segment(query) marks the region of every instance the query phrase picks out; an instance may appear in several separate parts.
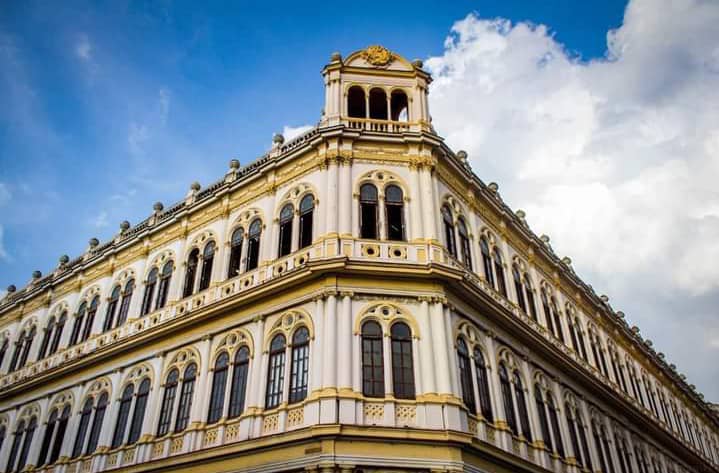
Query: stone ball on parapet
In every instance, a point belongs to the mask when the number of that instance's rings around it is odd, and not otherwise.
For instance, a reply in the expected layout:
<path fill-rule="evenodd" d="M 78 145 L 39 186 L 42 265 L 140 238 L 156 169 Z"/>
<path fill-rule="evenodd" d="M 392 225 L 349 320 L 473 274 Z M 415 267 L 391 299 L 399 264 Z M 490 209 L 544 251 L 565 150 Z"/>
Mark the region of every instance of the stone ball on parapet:
<path fill-rule="evenodd" d="M 162 202 L 157 201 L 153 206 L 153 210 L 156 212 L 159 212 L 163 210 L 164 207 L 162 203 Z"/>

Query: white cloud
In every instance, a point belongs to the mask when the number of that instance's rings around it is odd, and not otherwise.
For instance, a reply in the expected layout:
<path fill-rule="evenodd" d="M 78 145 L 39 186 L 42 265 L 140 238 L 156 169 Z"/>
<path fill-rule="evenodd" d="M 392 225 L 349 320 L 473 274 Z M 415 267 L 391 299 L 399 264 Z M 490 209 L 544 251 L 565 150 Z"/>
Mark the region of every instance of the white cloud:
<path fill-rule="evenodd" d="M 103 228 L 109 226 L 108 217 L 108 212 L 103 210 L 95 217 L 90 221 L 91 225 L 97 228 Z"/>
<path fill-rule="evenodd" d="M 622 27 L 607 34 L 608 58 L 583 63 L 570 55 L 544 26 L 481 19 L 472 14 L 454 25 L 442 55 L 425 61 L 435 80 L 429 93 L 434 125 L 454 149 L 466 149 L 475 170 L 486 182 L 498 181 L 502 195 L 512 207 L 525 209 L 535 233 L 548 233 L 558 254 L 571 256 L 579 270 L 599 291 L 613 295 L 635 310 L 629 314 L 647 333 L 662 336 L 669 320 L 677 320 L 676 308 L 684 304 L 685 327 L 706 317 L 710 310 L 696 302 L 719 296 L 719 192 L 715 183 L 719 172 L 719 81 L 719 3 L 696 0 L 668 0 L 658 9 L 654 0 L 630 0 Z M 648 304 L 670 294 L 674 303 L 651 313 Z M 713 394 L 719 397 L 719 382 L 713 381 Z M 665 346 L 678 343 L 666 337 Z M 647 294 L 644 304 L 634 300 Z"/>
<path fill-rule="evenodd" d="M 299 136 L 313 128 L 311 125 L 302 125 L 297 127 L 284 126 L 283 129 L 282 134 L 285 139 L 285 141 L 289 141 L 298 136 Z"/>
<path fill-rule="evenodd" d="M 0 260 L 4 260 L 4 261 L 8 262 L 12 260 L 10 256 L 5 248 L 4 243 L 4 228 L 0 223 Z"/>
<path fill-rule="evenodd" d="M 136 156 L 141 156 L 144 152 L 144 143 L 148 141 L 150 137 L 150 134 L 147 125 L 140 125 L 132 121 L 129 126 L 129 130 L 127 140 L 130 152 Z"/>
<path fill-rule="evenodd" d="M 4 183 L 0 182 L 0 206 L 1 206 L 9 202 L 12 196 L 8 186 Z"/>
<path fill-rule="evenodd" d="M 92 58 L 92 54 L 93 48 L 86 34 L 81 34 L 78 39 L 75 45 L 75 53 L 77 57 L 84 61 L 90 61 Z"/>

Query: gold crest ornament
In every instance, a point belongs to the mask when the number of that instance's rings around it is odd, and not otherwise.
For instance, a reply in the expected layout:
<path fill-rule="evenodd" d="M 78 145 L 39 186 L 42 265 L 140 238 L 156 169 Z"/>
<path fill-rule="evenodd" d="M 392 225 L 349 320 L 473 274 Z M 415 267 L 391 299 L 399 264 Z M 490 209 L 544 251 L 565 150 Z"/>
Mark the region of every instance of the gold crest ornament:
<path fill-rule="evenodd" d="M 372 65 L 377 66 L 386 66 L 391 63 L 393 59 L 392 54 L 389 50 L 379 45 L 372 45 L 363 50 L 362 56 L 366 61 Z"/>

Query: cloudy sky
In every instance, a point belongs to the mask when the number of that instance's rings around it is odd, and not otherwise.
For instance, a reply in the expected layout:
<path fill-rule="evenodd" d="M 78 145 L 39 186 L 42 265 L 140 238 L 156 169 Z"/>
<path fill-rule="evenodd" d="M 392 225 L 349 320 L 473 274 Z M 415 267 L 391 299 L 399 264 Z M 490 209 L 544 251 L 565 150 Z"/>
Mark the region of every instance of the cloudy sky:
<path fill-rule="evenodd" d="M 719 74 L 719 4 L 716 0 L 638 0 L 595 2 L 557 1 L 483 1 L 467 2 L 387 2 L 361 5 L 266 2 L 262 6 L 210 4 L 200 8 L 193 2 L 61 2 L 4 2 L 0 17 L 0 287 L 26 284 L 33 270 L 50 271 L 61 254 L 81 254 L 90 238 L 110 239 L 124 218 L 134 223 L 149 215 L 154 201 L 179 201 L 194 179 L 206 185 L 220 177 L 233 157 L 246 164 L 266 150 L 274 131 L 292 131 L 317 121 L 324 97 L 319 71 L 334 50 L 346 53 L 378 42 L 412 59 L 421 57 L 435 78 L 429 100 L 435 126 L 453 148 L 466 150 L 479 177 L 499 183 L 501 195 L 512 207 L 526 210 L 533 231 L 550 235 L 556 254 L 570 256 L 578 273 L 640 329 L 710 400 L 719 401 Z"/>

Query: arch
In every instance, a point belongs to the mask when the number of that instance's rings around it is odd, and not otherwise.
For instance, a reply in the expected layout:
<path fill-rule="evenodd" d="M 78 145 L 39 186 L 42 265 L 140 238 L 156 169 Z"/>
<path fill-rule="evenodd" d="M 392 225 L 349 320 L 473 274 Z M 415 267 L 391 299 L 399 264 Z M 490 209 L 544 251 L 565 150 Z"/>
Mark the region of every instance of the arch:
<path fill-rule="evenodd" d="M 409 112 L 409 105 L 408 94 L 402 89 L 395 89 L 391 91 L 390 98 L 390 119 L 394 121 L 410 121 Z"/>
<path fill-rule="evenodd" d="M 156 375 L 152 367 L 149 363 L 144 362 L 139 364 L 132 367 L 125 376 L 120 386 L 123 386 L 123 390 L 128 384 L 136 384 L 146 378 L 149 378 L 153 383 Z"/>
<path fill-rule="evenodd" d="M 254 342 L 250 332 L 242 328 L 237 328 L 222 336 L 214 350 L 214 355 L 210 364 L 214 364 L 216 358 L 221 350 L 227 350 L 231 359 L 234 358 L 236 352 L 244 346 L 248 347 L 250 358 L 254 357 Z"/>
<path fill-rule="evenodd" d="M 259 262 L 261 235 L 263 228 L 262 220 L 258 217 L 256 217 L 249 223 L 247 235 L 247 252 L 245 266 L 246 271 L 253 270 L 257 268 Z"/>
<path fill-rule="evenodd" d="M 231 225 L 228 226 L 227 240 L 231 236 L 235 229 L 242 226 L 247 231 L 251 222 L 258 218 L 264 227 L 265 218 L 264 213 L 259 207 L 252 207 L 245 210 L 240 211 L 233 220 Z"/>
<path fill-rule="evenodd" d="M 126 282 L 131 279 L 136 279 L 136 274 L 134 268 L 126 268 L 116 275 L 111 286 L 111 287 L 117 284 L 121 286 L 125 286 Z"/>
<path fill-rule="evenodd" d="M 457 257 L 455 230 L 455 224 L 454 215 L 451 209 L 447 204 L 443 204 L 440 209 L 444 230 L 445 243 L 448 251 L 453 257 Z"/>
<path fill-rule="evenodd" d="M 306 326 L 300 325 L 293 330 L 291 341 L 291 362 L 289 402 L 290 404 L 299 402 L 303 400 L 307 397 L 308 385 L 309 361 L 309 346 L 310 340 L 309 331 Z"/>
<path fill-rule="evenodd" d="M 146 268 L 143 282 L 146 282 L 148 278 L 150 273 L 153 269 L 157 268 L 159 272 L 162 267 L 169 261 L 174 261 L 177 259 L 174 251 L 170 249 L 165 249 L 167 250 L 162 250 L 150 259 L 150 264 Z"/>
<path fill-rule="evenodd" d="M 283 401 L 284 385 L 285 359 L 286 353 L 287 339 L 284 333 L 277 333 L 270 339 L 267 381 L 265 395 L 265 409 L 271 409 L 276 408 Z"/>
<path fill-rule="evenodd" d="M 282 257 L 291 253 L 292 249 L 292 243 L 293 223 L 295 211 L 295 206 L 291 203 L 285 203 L 281 208 L 278 220 L 279 225 L 278 246 L 278 257 Z"/>
<path fill-rule="evenodd" d="M 367 112 L 365 92 L 361 86 L 353 85 L 348 89 L 346 94 L 347 98 L 347 116 L 353 118 L 367 118 Z"/>
<path fill-rule="evenodd" d="M 75 403 L 73 394 L 71 390 L 68 389 L 53 396 L 49 404 L 43 417 L 41 417 L 43 422 L 47 422 L 49 417 L 49 413 L 54 409 L 58 409 L 61 413 L 65 406 L 69 406 L 72 410 Z"/>
<path fill-rule="evenodd" d="M 172 368 L 177 368 L 181 374 L 183 373 L 187 366 L 193 363 L 201 367 L 201 357 L 199 352 L 195 346 L 189 346 L 177 350 L 169 359 L 164 368 L 162 377 L 164 379 Z"/>
<path fill-rule="evenodd" d="M 409 310 L 402 306 L 388 301 L 382 301 L 380 302 L 374 302 L 370 303 L 360 310 L 355 320 L 354 331 L 355 335 L 360 334 L 360 328 L 363 322 L 370 319 L 378 322 L 382 328 L 384 333 L 389 333 L 391 325 L 396 321 L 401 321 L 406 323 L 411 329 L 413 338 L 419 339 L 421 335 L 418 324 Z"/>
<path fill-rule="evenodd" d="M 299 308 L 295 308 L 284 312 L 279 315 L 270 326 L 266 333 L 263 351 L 267 353 L 271 350 L 270 345 L 272 339 L 279 333 L 283 334 L 287 340 L 292 340 L 293 335 L 296 330 L 303 326 L 307 328 L 309 333 L 310 339 L 314 339 L 315 335 L 315 328 L 311 317 L 306 310 Z"/>
<path fill-rule="evenodd" d="M 459 377 L 462 394 L 462 399 L 465 405 L 470 410 L 471 414 L 476 412 L 476 401 L 474 391 L 474 374 L 471 368 L 470 352 L 464 337 L 460 335 L 455 342 L 457 353 L 459 372 Z"/>
<path fill-rule="evenodd" d="M 371 239 L 377 239 L 379 236 L 378 226 L 379 228 L 379 215 L 378 208 L 379 204 L 378 191 L 376 185 L 372 183 L 365 183 L 360 186 L 359 197 L 359 210 L 360 238 Z"/>
<path fill-rule="evenodd" d="M 365 397 L 385 397 L 383 342 L 382 340 L 383 332 L 381 325 L 375 320 L 370 319 L 362 322 L 361 329 L 361 348 L 362 360 L 361 358 L 362 392 Z"/>
<path fill-rule="evenodd" d="M 110 378 L 106 377 L 102 377 L 93 381 L 87 389 L 83 393 L 82 398 L 83 402 L 88 398 L 95 398 L 105 391 L 112 399 L 113 390 L 113 386 Z"/>
<path fill-rule="evenodd" d="M 414 365 L 412 343 L 412 333 L 410 327 L 402 321 L 393 321 L 390 325 L 390 330 L 392 369 L 393 393 L 396 398 L 405 399 L 415 399 L 415 392 Z"/>
<path fill-rule="evenodd" d="M 404 179 L 394 172 L 383 168 L 379 168 L 368 171 L 364 173 L 355 181 L 353 192 L 356 198 L 360 196 L 360 189 L 363 184 L 369 183 L 374 185 L 378 188 L 376 189 L 384 191 L 390 185 L 397 185 L 402 191 L 404 196 L 408 196 L 409 194 L 408 185 Z M 385 193 L 378 194 L 378 197 L 383 198 Z M 405 201 L 408 197 L 404 197 Z"/>
<path fill-rule="evenodd" d="M 386 234 L 388 240 L 399 241 L 404 241 L 406 238 L 405 234 L 404 201 L 404 194 L 402 188 L 395 184 L 390 184 L 385 187 L 384 192 L 385 196 Z"/>
<path fill-rule="evenodd" d="M 389 120 L 388 100 L 386 91 L 380 87 L 373 87 L 369 92 L 369 111 L 368 115 L 370 119 L 385 120 Z"/>
<path fill-rule="evenodd" d="M 456 224 L 457 231 L 459 238 L 461 256 L 463 264 L 471 271 L 472 269 L 472 258 L 470 240 L 471 237 L 465 218 L 461 215 L 457 217 Z"/>
<path fill-rule="evenodd" d="M 230 236 L 229 244 L 230 248 L 230 254 L 227 277 L 229 279 L 238 275 L 241 269 L 242 251 L 245 235 L 245 229 L 241 226 L 235 227 Z"/>

